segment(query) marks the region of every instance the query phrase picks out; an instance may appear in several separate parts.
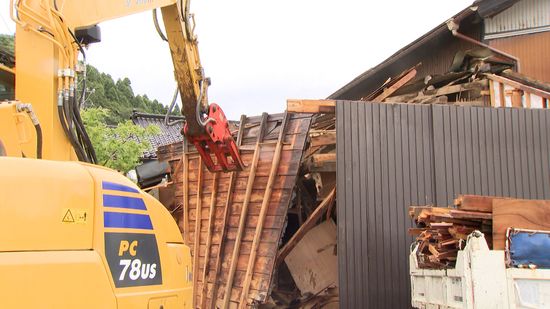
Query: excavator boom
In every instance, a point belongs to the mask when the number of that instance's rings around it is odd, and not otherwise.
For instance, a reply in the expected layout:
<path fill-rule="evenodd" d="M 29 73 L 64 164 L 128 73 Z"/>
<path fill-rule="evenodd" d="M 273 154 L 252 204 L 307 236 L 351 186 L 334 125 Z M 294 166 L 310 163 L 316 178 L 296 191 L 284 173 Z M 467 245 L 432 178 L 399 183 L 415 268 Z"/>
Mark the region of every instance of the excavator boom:
<path fill-rule="evenodd" d="M 160 0 L 154 1 L 132 0 L 22 0 L 12 1 L 10 9 L 12 19 L 17 23 L 16 49 L 17 69 L 16 80 L 16 97 L 19 101 L 31 103 L 41 124 L 42 134 L 43 158 L 58 160 L 77 160 L 95 163 L 93 149 L 81 122 L 78 110 L 80 106 L 77 85 L 78 71 L 84 69 L 79 64 L 79 55 L 85 56 L 83 45 L 96 42 L 100 39 L 97 23 L 141 12 L 160 8 L 174 67 L 174 72 L 182 104 L 182 112 L 185 117 L 185 126 L 181 131 L 197 148 L 208 168 L 211 172 L 242 170 L 243 164 L 224 115 L 219 106 L 210 109 L 207 92 L 210 81 L 205 76 L 199 57 L 197 39 L 193 32 L 194 26 L 194 17 L 189 12 L 189 0 Z"/>

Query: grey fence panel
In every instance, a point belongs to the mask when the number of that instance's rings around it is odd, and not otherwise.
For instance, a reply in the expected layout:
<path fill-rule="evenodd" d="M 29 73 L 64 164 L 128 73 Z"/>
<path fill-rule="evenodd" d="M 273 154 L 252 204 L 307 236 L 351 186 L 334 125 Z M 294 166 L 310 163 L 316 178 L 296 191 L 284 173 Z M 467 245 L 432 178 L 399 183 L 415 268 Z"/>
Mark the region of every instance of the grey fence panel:
<path fill-rule="evenodd" d="M 405 308 L 410 306 L 410 281 L 408 273 L 408 252 L 412 240 L 407 231 L 413 225 L 407 213 L 410 205 L 449 205 L 458 194 L 478 194 L 529 198 L 550 199 L 550 110 L 502 109 L 439 105 L 382 104 L 350 101 L 336 101 L 337 129 L 337 179 L 339 276 L 341 308 Z"/>

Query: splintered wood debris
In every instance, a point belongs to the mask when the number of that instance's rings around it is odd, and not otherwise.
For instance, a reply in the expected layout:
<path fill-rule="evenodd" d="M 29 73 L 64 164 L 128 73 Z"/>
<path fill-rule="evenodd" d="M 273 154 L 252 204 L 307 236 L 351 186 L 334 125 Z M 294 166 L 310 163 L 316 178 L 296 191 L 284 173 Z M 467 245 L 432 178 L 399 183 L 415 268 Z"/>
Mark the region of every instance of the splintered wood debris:
<path fill-rule="evenodd" d="M 508 255 L 507 230 L 511 228 L 544 231 L 550 231 L 550 225 L 547 215 L 550 211 L 550 201 L 544 200 L 529 200 L 499 197 L 471 195 L 460 195 L 454 202 L 454 207 L 447 208 L 426 206 L 410 206 L 409 214 L 416 224 L 416 228 L 409 229 L 409 233 L 415 237 L 418 244 L 417 255 L 419 267 L 433 269 L 450 268 L 454 267 L 458 251 L 463 249 L 469 235 L 476 230 L 485 234 L 485 238 L 490 249 L 495 250 L 506 250 Z"/>
<path fill-rule="evenodd" d="M 337 302 L 337 283 L 328 284 L 318 290 L 316 295 L 311 295 L 310 291 L 301 291 L 292 278 L 299 275 L 287 268 L 284 259 L 304 237 L 319 223 L 334 218 L 335 167 L 334 151 L 336 139 L 334 132 L 334 115 L 326 116 L 303 114 L 286 114 L 269 115 L 264 113 L 261 117 L 241 117 L 240 123 L 235 123 L 234 134 L 246 167 L 242 172 L 211 174 L 201 162 L 193 146 L 178 143 L 161 147 L 158 151 L 158 159 L 170 162 L 172 169 L 172 185 L 161 190 L 160 195 L 178 223 L 186 243 L 190 246 L 193 257 L 194 308 L 242 308 L 252 305 L 269 308 L 288 306 L 292 303 L 307 306 L 328 302 Z M 337 267 L 335 250 L 327 250 L 333 255 L 331 268 L 335 272 Z M 317 155 L 329 155 L 322 159 Z M 319 253 L 311 252 L 312 256 Z"/>

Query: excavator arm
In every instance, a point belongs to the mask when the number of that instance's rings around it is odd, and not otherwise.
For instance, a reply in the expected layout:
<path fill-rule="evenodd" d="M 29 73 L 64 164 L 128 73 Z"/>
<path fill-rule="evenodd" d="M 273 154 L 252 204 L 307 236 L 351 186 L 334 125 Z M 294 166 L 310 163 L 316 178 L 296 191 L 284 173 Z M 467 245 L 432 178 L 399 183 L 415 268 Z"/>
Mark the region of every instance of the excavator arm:
<path fill-rule="evenodd" d="M 93 148 L 88 140 L 85 130 L 79 120 L 78 110 L 80 106 L 76 88 L 79 68 L 79 54 L 85 54 L 82 44 L 93 43 L 99 33 L 94 26 L 101 22 L 149 10 L 161 9 L 167 38 L 174 67 L 174 72 L 182 102 L 182 112 L 185 117 L 185 124 L 182 130 L 188 141 L 194 144 L 209 170 L 214 172 L 242 170 L 243 166 L 238 150 L 229 130 L 227 119 L 219 106 L 215 104 L 209 104 L 207 94 L 209 79 L 205 77 L 198 53 L 197 39 L 193 32 L 194 24 L 193 17 L 189 13 L 189 1 L 184 0 L 12 0 L 10 9 L 12 18 L 17 23 L 16 48 L 17 69 L 16 80 L 16 98 L 21 101 L 32 103 L 42 128 L 44 159 L 68 160 L 76 158 L 82 161 L 93 161 Z"/>

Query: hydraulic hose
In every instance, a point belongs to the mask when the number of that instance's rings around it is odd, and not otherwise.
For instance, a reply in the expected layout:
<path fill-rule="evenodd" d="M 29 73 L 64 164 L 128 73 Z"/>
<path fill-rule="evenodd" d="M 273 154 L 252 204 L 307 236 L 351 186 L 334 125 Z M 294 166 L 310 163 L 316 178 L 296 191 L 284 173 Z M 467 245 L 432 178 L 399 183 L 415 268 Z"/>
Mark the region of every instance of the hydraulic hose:
<path fill-rule="evenodd" d="M 157 9 L 155 9 L 152 11 L 153 17 L 154 25 L 157 32 L 161 38 L 162 40 L 167 42 L 168 40 L 162 31 L 159 24 L 158 19 L 157 13 Z"/>
<path fill-rule="evenodd" d="M 177 101 L 177 96 L 178 98 L 179 90 L 177 86 L 171 102 L 171 103 L 165 115 L 164 122 L 165 125 L 167 126 L 171 126 L 184 122 L 184 120 L 180 120 L 170 121 L 169 116 L 173 109 Z"/>
<path fill-rule="evenodd" d="M 39 159 L 43 158 L 42 157 L 42 146 L 43 142 L 42 131 L 38 118 L 34 112 L 31 104 L 27 104 L 19 103 L 21 104 L 17 104 L 16 109 L 19 112 L 26 112 L 29 117 L 30 118 L 33 125 L 35 127 L 37 140 L 36 147 L 36 157 Z"/>
<path fill-rule="evenodd" d="M 40 124 L 36 124 L 35 127 L 37 138 L 37 147 L 36 145 L 37 153 L 37 159 L 41 159 L 42 157 L 42 147 L 43 142 L 42 131 Z"/>

